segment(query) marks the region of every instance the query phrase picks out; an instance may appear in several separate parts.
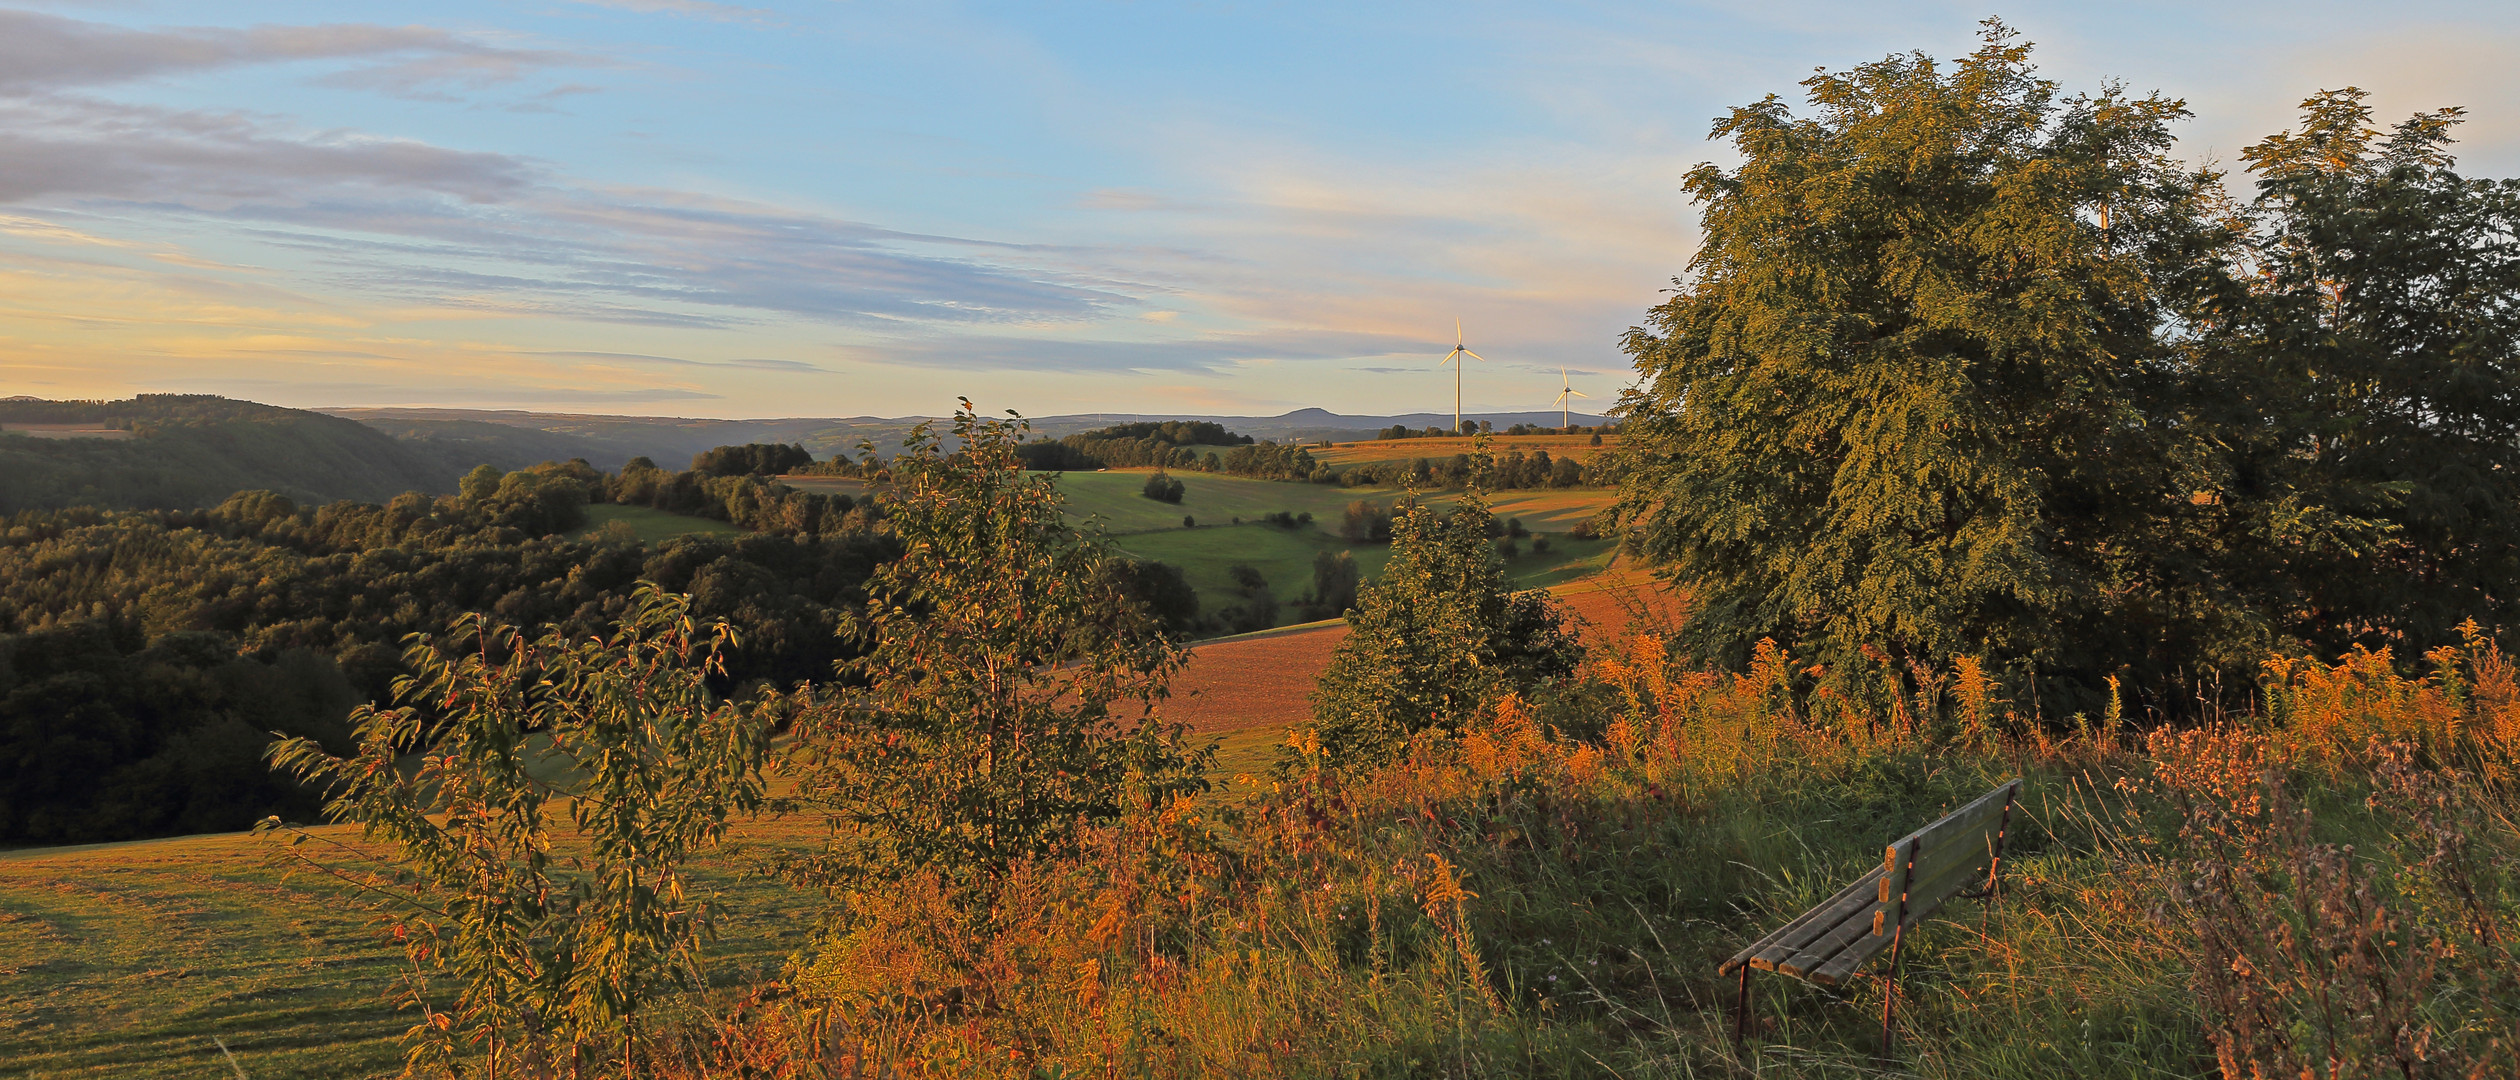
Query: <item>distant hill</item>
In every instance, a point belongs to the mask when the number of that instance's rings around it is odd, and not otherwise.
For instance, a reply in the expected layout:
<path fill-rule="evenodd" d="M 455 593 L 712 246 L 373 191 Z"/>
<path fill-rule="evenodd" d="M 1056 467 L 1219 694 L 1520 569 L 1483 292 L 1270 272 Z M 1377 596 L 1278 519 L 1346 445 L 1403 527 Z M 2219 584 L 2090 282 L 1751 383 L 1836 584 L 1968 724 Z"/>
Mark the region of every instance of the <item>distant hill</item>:
<path fill-rule="evenodd" d="M 357 420 L 396 437 L 470 455 L 469 460 L 513 468 L 546 460 L 582 457 L 601 468 L 612 469 L 634 456 L 646 456 L 668 469 L 685 467 L 694 455 L 716 446 L 749 443 L 795 443 L 822 459 L 856 455 L 860 441 L 872 441 L 888 455 L 922 417 L 771 418 L 737 420 L 619 416 L 452 409 L 344 408 L 324 410 L 331 415 Z M 1363 440 L 1396 423 L 1415 428 L 1452 425 L 1452 414 L 1416 413 L 1393 416 L 1349 416 L 1309 407 L 1273 417 L 1173 414 L 1079 414 L 1029 418 L 1035 435 L 1053 439 L 1129 422 L 1175 420 L 1214 421 L 1238 433 L 1275 441 Z M 1499 430 L 1518 423 L 1558 426 L 1561 415 L 1555 411 L 1468 414 L 1468 419 L 1486 420 Z M 1603 416 L 1575 413 L 1574 423 L 1590 425 L 1608 422 Z M 537 442 L 537 435 L 564 441 Z"/>
<path fill-rule="evenodd" d="M 748 420 L 627 416 L 426 408 L 341 408 L 324 410 L 329 415 L 354 420 L 402 439 L 507 468 L 580 456 L 602 469 L 615 470 L 632 457 L 645 456 L 666 469 L 684 469 L 695 455 L 714 447 L 752 443 L 798 443 L 820 458 L 856 454 L 860 439 L 872 439 L 889 453 L 921 418 L 792 418 Z"/>
<path fill-rule="evenodd" d="M 0 513 L 81 505 L 118 509 L 170 509 L 214 505 L 239 490 L 270 489 L 306 504 L 351 499 L 380 502 L 404 491 L 451 492 L 465 466 L 362 424 L 328 415 L 206 395 L 144 395 L 125 401 L 47 401 L 25 397 L 0 402 Z"/>

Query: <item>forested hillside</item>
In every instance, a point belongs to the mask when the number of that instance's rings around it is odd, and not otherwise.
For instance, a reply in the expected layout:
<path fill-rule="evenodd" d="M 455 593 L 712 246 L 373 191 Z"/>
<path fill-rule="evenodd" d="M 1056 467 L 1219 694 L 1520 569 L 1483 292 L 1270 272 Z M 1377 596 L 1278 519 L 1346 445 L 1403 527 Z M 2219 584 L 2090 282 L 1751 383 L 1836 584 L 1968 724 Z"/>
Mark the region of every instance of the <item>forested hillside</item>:
<path fill-rule="evenodd" d="M 320 503 L 343 499 L 382 501 L 404 491 L 451 492 L 462 467 L 355 422 L 315 413 L 205 395 L 144 395 L 124 401 L 0 400 L 0 426 L 74 426 L 129 433 L 118 437 L 39 438 L 18 431 L 0 435 L 0 514 L 81 505 L 109 509 L 181 509 L 213 506 L 239 490 L 267 489 L 301 502 Z"/>
<path fill-rule="evenodd" d="M 826 678 L 847 649 L 837 625 L 873 567 L 895 553 L 872 508 L 759 480 L 635 468 L 614 477 L 575 463 L 508 472 L 485 466 L 465 475 L 460 495 L 399 494 L 383 504 L 342 501 L 309 508 L 267 490 L 237 493 L 210 510 L 112 511 L 89 508 L 19 513 L 0 523 L 0 844 L 81 842 L 241 828 L 266 813 L 311 814 L 312 793 L 272 777 L 260 758 L 274 731 L 328 740 L 347 734 L 341 719 L 355 702 L 388 699 L 407 633 L 438 633 L 467 611 L 583 635 L 612 624 L 642 579 L 693 597 L 695 613 L 728 620 L 740 634 L 719 677 L 724 685 Z M 612 530 L 579 535 L 590 499 L 644 506 L 744 525 L 751 533 L 689 535 L 647 545 Z"/>

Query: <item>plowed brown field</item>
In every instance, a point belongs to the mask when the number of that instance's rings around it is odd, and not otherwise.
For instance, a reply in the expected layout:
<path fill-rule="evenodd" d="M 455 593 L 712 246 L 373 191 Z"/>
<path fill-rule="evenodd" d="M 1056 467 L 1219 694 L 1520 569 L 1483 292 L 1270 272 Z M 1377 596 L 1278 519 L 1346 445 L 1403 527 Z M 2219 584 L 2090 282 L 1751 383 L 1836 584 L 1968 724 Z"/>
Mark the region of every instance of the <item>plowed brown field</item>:
<path fill-rule="evenodd" d="M 1197 733 L 1215 735 L 1261 728 L 1279 728 L 1311 718 L 1308 696 L 1349 627 L 1338 625 L 1272 632 L 1210 643 L 1193 648 L 1192 661 L 1171 680 L 1172 698 L 1161 708 L 1162 716 L 1189 725 Z M 1631 628 L 1630 608 L 1638 601 L 1660 596 L 1659 587 L 1646 575 L 1615 569 L 1551 590 L 1582 622 L 1587 643 L 1603 642 Z M 1649 613 L 1648 621 L 1665 616 Z"/>

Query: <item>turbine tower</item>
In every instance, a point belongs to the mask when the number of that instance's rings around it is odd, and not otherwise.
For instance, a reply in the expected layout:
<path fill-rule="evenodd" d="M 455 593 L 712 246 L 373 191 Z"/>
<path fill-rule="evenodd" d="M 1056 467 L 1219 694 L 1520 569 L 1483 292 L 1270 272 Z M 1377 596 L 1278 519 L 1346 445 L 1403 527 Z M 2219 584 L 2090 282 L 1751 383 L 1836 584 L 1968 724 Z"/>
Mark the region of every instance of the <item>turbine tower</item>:
<path fill-rule="evenodd" d="M 1562 389 L 1555 402 L 1561 405 L 1562 415 L 1562 428 L 1571 427 L 1571 413 L 1569 397 L 1588 397 L 1588 395 L 1572 390 L 1566 367 L 1561 365 Z"/>
<path fill-rule="evenodd" d="M 1463 344 L 1461 325 L 1458 319 L 1456 325 L 1456 347 L 1438 364 L 1439 368 L 1448 362 L 1456 367 L 1456 399 L 1455 422 L 1451 433 L 1455 436 L 1460 435 L 1462 430 L 1461 401 L 1461 372 L 1466 363 L 1461 357 L 1467 357 L 1484 361 L 1484 358 L 1466 348 Z"/>

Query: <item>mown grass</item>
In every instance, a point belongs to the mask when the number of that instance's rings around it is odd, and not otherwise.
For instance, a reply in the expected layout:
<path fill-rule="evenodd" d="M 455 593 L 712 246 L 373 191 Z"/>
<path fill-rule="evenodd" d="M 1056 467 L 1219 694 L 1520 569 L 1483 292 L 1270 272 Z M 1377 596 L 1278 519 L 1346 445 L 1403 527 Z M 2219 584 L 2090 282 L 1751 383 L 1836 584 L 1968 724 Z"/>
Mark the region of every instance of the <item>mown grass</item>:
<path fill-rule="evenodd" d="M 223 1040 L 252 1080 L 312 1080 L 399 1075 L 401 1034 L 414 1020 L 388 1003 L 401 955 L 329 879 L 272 865 L 273 841 L 248 834 L 225 834 L 119 844 L 0 852 L 0 1077 L 193 1078 L 232 1075 L 214 1039 Z M 699 877 L 729 903 L 721 940 L 712 951 L 712 975 L 730 985 L 775 972 L 808 937 L 816 904 L 800 894 L 739 873 L 746 864 L 739 854 L 721 853 L 703 864 Z M 754 842 L 785 843 L 803 834 L 802 823 L 758 823 L 745 834 Z M 356 829 L 325 825 L 312 832 L 355 846 Z"/>
<path fill-rule="evenodd" d="M 615 526 L 625 530 L 630 538 L 649 544 L 688 534 L 723 534 L 742 533 L 743 529 L 730 523 L 706 518 L 676 514 L 648 507 L 603 503 L 587 506 L 587 524 L 575 535 L 584 536 L 597 534 Z"/>

